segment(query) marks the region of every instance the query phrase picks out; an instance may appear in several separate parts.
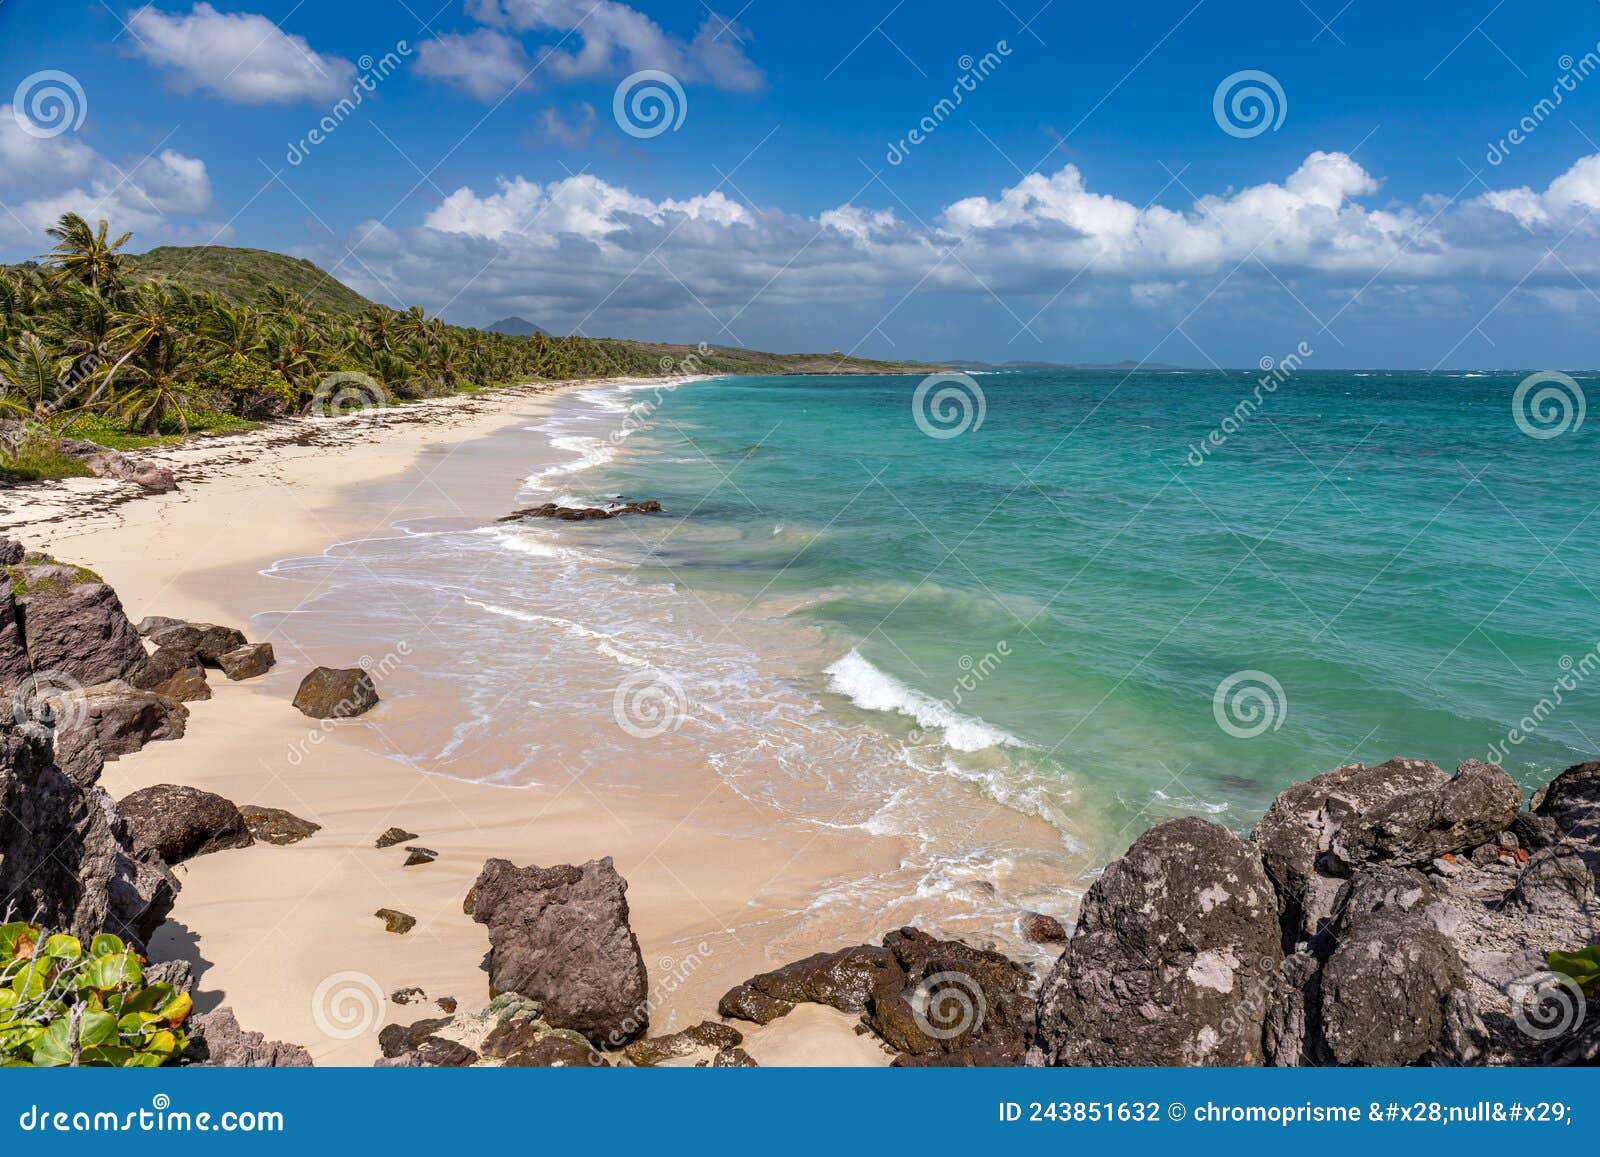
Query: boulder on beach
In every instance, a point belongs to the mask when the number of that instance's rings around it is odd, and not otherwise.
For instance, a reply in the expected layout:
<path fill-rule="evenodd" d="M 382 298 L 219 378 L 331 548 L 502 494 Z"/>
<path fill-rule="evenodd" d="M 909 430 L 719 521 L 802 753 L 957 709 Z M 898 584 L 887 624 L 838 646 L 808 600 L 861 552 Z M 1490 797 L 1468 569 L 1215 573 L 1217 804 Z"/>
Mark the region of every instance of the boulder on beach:
<path fill-rule="evenodd" d="M 266 673 L 276 663 L 271 643 L 247 644 L 223 653 L 219 656 L 218 665 L 229 680 L 240 681 L 257 677 Z"/>
<path fill-rule="evenodd" d="M 137 845 L 153 851 L 167 863 L 174 865 L 197 856 L 227 849 L 246 847 L 255 841 L 242 813 L 232 802 L 217 794 L 186 786 L 162 784 L 138 790 L 123 798 L 118 806 Z"/>
<path fill-rule="evenodd" d="M 160 647 L 142 663 L 131 671 L 127 680 L 131 686 L 143 690 L 150 690 L 182 702 L 210 699 L 211 691 L 206 681 L 203 665 L 193 651 L 180 647 Z"/>
<path fill-rule="evenodd" d="M 1219 826 L 1194 817 L 1163 822 L 1145 833 L 1097 879 L 1083 900 L 1076 932 L 1040 990 L 1037 1036 L 1046 1063 L 1065 1065 L 1257 1065 L 1263 1061 L 1263 1023 L 1271 981 L 1281 956 L 1277 898 L 1256 848 Z"/>
<path fill-rule="evenodd" d="M 133 457 L 90 441 L 72 438 L 58 439 L 57 447 L 61 452 L 79 459 L 94 476 L 133 483 L 150 493 L 166 493 L 178 488 L 172 469 L 144 459 Z"/>
<path fill-rule="evenodd" d="M 136 752 L 150 742 L 178 739 L 185 734 L 189 711 L 182 704 L 156 692 L 135 689 L 120 680 L 58 694 L 47 701 L 48 712 L 56 719 L 56 741 L 59 752 L 68 753 L 91 743 L 108 759 Z"/>
<path fill-rule="evenodd" d="M 321 825 L 294 815 L 286 810 L 256 805 L 241 805 L 239 810 L 254 839 L 280 846 L 291 845 L 309 837 L 321 829 Z"/>
<path fill-rule="evenodd" d="M 150 643 L 159 648 L 171 647 L 193 655 L 206 666 L 219 667 L 222 654 L 247 645 L 247 639 L 239 629 L 206 623 L 180 622 L 153 631 L 147 636 Z"/>
<path fill-rule="evenodd" d="M 419 838 L 417 834 L 410 832 L 398 827 L 390 827 L 376 838 L 375 847 L 380 850 Z"/>
<path fill-rule="evenodd" d="M 648 1029 L 647 982 L 644 960 L 628 919 L 627 884 L 608 857 L 583 864 L 519 868 L 503 858 L 487 861 L 474 886 L 473 920 L 488 927 L 491 947 L 488 960 L 491 994 L 514 993 L 540 1002 L 550 1026 L 574 1030 L 600 1049 L 622 1047 Z"/>
<path fill-rule="evenodd" d="M 309 1053 L 301 1046 L 278 1041 L 268 1041 L 262 1033 L 242 1030 L 232 1009 L 224 1006 L 207 1013 L 192 1015 L 185 1024 L 191 1042 L 176 1062 L 184 1066 L 227 1067 L 310 1067 L 313 1063 Z"/>
<path fill-rule="evenodd" d="M 410 914 L 391 908 L 381 908 L 374 912 L 374 916 L 383 921 L 386 932 L 403 936 L 416 926 L 416 918 Z"/>
<path fill-rule="evenodd" d="M 294 698 L 294 706 L 307 716 L 319 719 L 355 717 L 365 713 L 378 703 L 379 697 L 370 675 L 361 668 L 338 669 L 319 666 L 309 673 L 301 683 Z"/>

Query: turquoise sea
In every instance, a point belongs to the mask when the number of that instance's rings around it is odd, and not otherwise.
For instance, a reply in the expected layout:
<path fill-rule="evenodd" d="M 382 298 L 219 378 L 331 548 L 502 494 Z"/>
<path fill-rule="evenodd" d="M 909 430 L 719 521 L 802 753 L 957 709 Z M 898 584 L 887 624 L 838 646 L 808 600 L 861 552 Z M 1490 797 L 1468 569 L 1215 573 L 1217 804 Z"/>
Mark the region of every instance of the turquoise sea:
<path fill-rule="evenodd" d="M 579 497 L 657 497 L 669 513 L 608 542 L 649 580 L 733 596 L 740 604 L 823 628 L 832 660 L 816 677 L 829 710 L 914 738 L 937 737 L 961 760 L 1073 784 L 1074 799 L 1116 829 L 1187 810 L 1245 827 L 1284 785 L 1344 762 L 1418 755 L 1447 766 L 1492 752 L 1528 786 L 1596 752 L 1600 624 L 1600 496 L 1588 482 L 1594 433 L 1560 397 L 1513 399 L 1525 373 L 1044 371 L 985 373 L 936 385 L 917 402 L 917 377 L 726 379 L 633 394 L 625 452 L 572 479 Z"/>
<path fill-rule="evenodd" d="M 1592 379 L 1523 391 L 1524 375 L 1299 371 L 1260 390 L 1261 372 L 998 371 L 924 385 L 919 377 L 745 378 L 651 386 L 602 384 L 563 393 L 547 417 L 496 436 L 493 453 L 463 446 L 452 461 L 489 489 L 456 517 L 422 518 L 273 570 L 304 587 L 304 602 L 277 627 L 288 651 L 332 655 L 330 637 L 369 650 L 384 672 L 383 750 L 435 773 L 511 786 L 659 797 L 666 812 L 727 838 L 767 840 L 780 865 L 825 837 L 853 850 L 850 861 L 763 894 L 761 941 L 807 951 L 905 922 L 1005 940 L 1020 909 L 1067 915 L 1095 872 L 1155 821 L 1191 813 L 1246 831 L 1279 789 L 1345 762 L 1419 756 L 1446 766 L 1492 756 L 1530 788 L 1595 752 L 1600 732 L 1600 497 L 1588 483 L 1593 433 L 1575 407 Z M 582 523 L 492 519 L 515 505 L 609 503 L 620 497 L 661 500 L 665 512 Z M 727 788 L 748 807 L 709 815 Z"/>

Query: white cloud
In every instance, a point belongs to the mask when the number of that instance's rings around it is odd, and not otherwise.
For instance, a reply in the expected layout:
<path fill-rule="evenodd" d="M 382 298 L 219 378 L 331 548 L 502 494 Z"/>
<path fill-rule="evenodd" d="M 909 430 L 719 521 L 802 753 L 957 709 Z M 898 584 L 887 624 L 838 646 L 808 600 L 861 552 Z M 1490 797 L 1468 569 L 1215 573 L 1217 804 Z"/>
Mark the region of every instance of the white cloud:
<path fill-rule="evenodd" d="M 529 78 L 534 66 L 518 41 L 508 35 L 489 29 L 480 29 L 468 34 L 445 34 L 419 44 L 416 69 L 420 74 L 452 84 L 475 98 L 486 102 L 496 100 L 512 91 Z"/>
<path fill-rule="evenodd" d="M 43 230 L 67 211 L 76 211 L 92 221 L 107 219 L 115 231 L 135 230 L 140 236 L 138 249 L 162 239 L 180 239 L 201 227 L 190 218 L 211 208 L 212 192 L 205 162 L 169 148 L 152 157 L 116 164 L 73 136 L 41 138 L 22 132 L 9 105 L 0 105 L 0 243 L 19 252 L 34 253 L 44 244 Z M 7 194 L 7 189 L 19 189 L 20 200 Z"/>
<path fill-rule="evenodd" d="M 356 69 L 343 58 L 315 53 L 303 37 L 288 34 L 266 16 L 249 13 L 220 13 L 208 3 L 197 3 L 188 15 L 170 14 L 149 6 L 133 11 L 128 20 L 133 51 L 158 68 L 168 70 L 174 84 L 182 91 L 204 90 L 230 100 L 251 104 L 333 99 L 348 93 Z"/>
<path fill-rule="evenodd" d="M 1092 286 L 1094 307 L 1179 319 L 1208 298 L 1240 311 L 1280 298 L 1304 322 L 1302 296 L 1316 298 L 1348 318 L 1361 299 L 1387 320 L 1402 313 L 1447 320 L 1467 315 L 1464 296 L 1493 289 L 1490 304 L 1523 279 L 1527 293 L 1551 288 L 1558 277 L 1599 277 L 1600 155 L 1582 159 L 1544 191 L 1506 190 L 1467 202 L 1378 203 L 1380 182 L 1347 154 L 1317 151 L 1281 180 L 1205 195 L 1182 207 L 1144 206 L 1092 189 L 1076 165 L 1025 177 L 1006 189 L 954 201 L 924 223 L 905 220 L 892 209 L 844 204 L 810 217 L 743 203 L 720 192 L 654 200 L 590 174 L 543 184 L 520 177 L 501 179 L 493 190 L 457 189 L 431 211 L 419 229 L 375 231 L 358 249 L 361 260 L 404 297 L 471 318 L 525 311 L 558 326 L 583 325 L 588 332 L 661 332 L 671 318 L 673 332 L 731 341 L 719 328 L 759 311 L 825 304 L 830 323 L 871 325 L 907 294 L 944 299 L 959 296 L 1027 318 L 1049 303 L 1080 311 Z M 1540 264 L 1558 243 L 1563 265 Z"/>
<path fill-rule="evenodd" d="M 748 34 L 743 29 L 713 14 L 704 19 L 691 42 L 669 35 L 648 16 L 616 0 L 468 0 L 468 13 L 483 23 L 522 32 L 560 33 L 558 41 L 537 50 L 544 72 L 558 80 L 618 76 L 644 69 L 662 69 L 682 81 L 701 81 L 732 91 L 752 91 L 765 82 L 762 73 L 745 55 L 740 38 Z"/>
<path fill-rule="evenodd" d="M 593 138 L 598 121 L 596 111 L 590 103 L 582 102 L 570 120 L 564 117 L 556 107 L 550 107 L 543 110 L 540 120 L 541 127 L 545 135 L 560 144 L 570 148 L 575 148 L 586 144 Z"/>

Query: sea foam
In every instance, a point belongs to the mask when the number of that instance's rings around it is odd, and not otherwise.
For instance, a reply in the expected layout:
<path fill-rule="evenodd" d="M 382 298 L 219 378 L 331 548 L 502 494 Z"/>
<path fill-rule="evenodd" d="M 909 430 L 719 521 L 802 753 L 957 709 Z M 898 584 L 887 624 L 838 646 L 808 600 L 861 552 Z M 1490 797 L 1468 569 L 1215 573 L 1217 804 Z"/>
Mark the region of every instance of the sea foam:
<path fill-rule="evenodd" d="M 914 719 L 921 728 L 942 728 L 946 745 L 957 751 L 972 752 L 998 746 L 1027 747 L 1022 740 L 973 716 L 964 715 L 948 705 L 909 686 L 874 665 L 852 649 L 848 654 L 825 669 L 830 678 L 829 690 L 846 697 L 861 709 L 896 713 Z"/>

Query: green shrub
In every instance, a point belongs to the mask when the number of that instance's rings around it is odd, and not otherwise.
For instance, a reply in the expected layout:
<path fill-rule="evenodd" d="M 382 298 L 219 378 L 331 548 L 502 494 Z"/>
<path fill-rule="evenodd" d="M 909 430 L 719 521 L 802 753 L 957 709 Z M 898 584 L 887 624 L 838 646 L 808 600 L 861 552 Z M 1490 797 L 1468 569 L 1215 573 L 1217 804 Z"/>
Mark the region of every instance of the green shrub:
<path fill-rule="evenodd" d="M 296 391 L 276 372 L 267 366 L 239 355 L 233 355 L 207 368 L 203 376 L 202 387 L 220 408 L 240 418 L 257 419 L 280 417 L 294 409 L 297 400 Z"/>
<path fill-rule="evenodd" d="M 1587 995 L 1600 996 L 1600 944 L 1574 953 L 1555 951 L 1549 952 L 1548 963 L 1551 970 L 1568 975 Z"/>
<path fill-rule="evenodd" d="M 65 934 L 45 935 L 39 925 L 23 922 L 0 924 L 0 1067 L 53 1067 L 69 1065 L 132 1067 L 158 1067 L 179 1055 L 189 1042 L 182 1026 L 192 1009 L 192 999 L 165 983 L 143 984 L 143 959 L 113 934 L 96 935 L 86 950 L 77 938 Z"/>
<path fill-rule="evenodd" d="M 14 448 L 9 444 L 0 444 L 0 482 L 24 482 L 50 479 L 91 476 L 91 472 L 82 461 L 61 451 L 56 440 L 47 436 L 29 437 Z"/>

